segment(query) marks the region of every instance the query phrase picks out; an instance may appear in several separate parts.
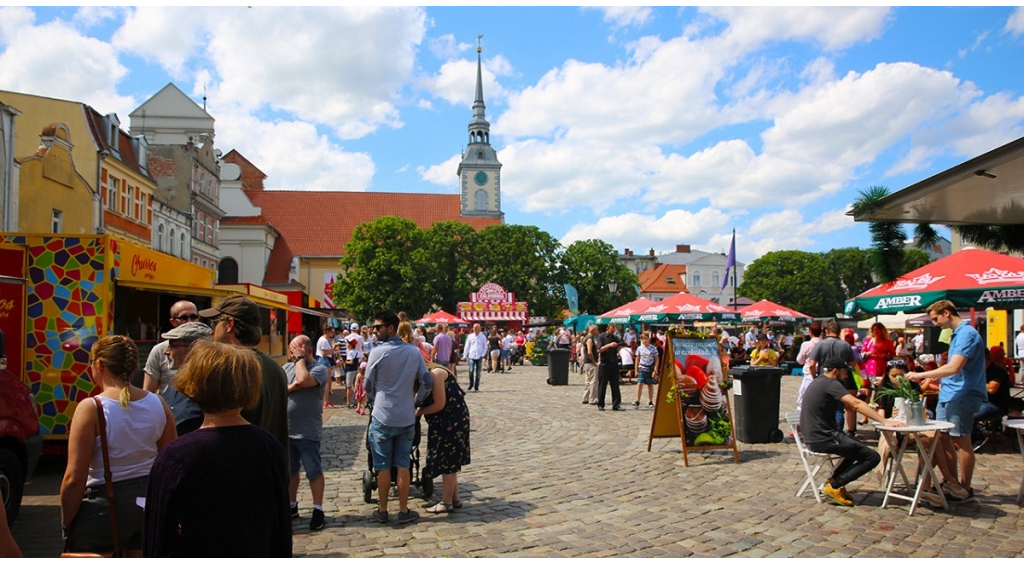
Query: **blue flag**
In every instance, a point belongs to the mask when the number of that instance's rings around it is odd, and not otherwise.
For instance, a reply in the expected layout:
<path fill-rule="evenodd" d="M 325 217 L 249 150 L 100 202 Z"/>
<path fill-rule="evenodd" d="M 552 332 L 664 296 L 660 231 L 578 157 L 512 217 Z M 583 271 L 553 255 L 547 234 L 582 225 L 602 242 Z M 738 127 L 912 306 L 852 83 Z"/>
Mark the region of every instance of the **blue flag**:
<path fill-rule="evenodd" d="M 722 282 L 721 290 L 725 289 L 729 282 L 730 269 L 734 271 L 735 267 L 735 231 L 733 231 L 733 236 L 725 270 L 725 276 Z M 735 272 L 732 273 L 735 277 Z"/>
<path fill-rule="evenodd" d="M 564 284 L 565 293 L 567 298 L 569 311 L 574 315 L 579 315 L 579 311 L 578 292 L 571 284 Z"/>

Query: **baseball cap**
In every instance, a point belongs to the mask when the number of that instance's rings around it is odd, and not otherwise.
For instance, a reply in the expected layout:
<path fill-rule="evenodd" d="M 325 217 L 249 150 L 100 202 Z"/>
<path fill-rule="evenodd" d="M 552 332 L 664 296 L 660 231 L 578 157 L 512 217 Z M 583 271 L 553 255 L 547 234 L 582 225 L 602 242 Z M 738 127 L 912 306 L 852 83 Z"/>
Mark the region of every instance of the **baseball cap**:
<path fill-rule="evenodd" d="M 209 308 L 198 312 L 201 317 L 208 318 L 213 318 L 222 314 L 227 315 L 250 327 L 259 327 L 261 324 L 261 317 L 258 305 L 247 297 L 239 295 L 233 295 L 224 299 L 214 307 Z"/>
<path fill-rule="evenodd" d="M 843 368 L 847 369 L 848 371 L 852 370 L 850 366 L 840 357 L 830 357 L 824 361 L 822 365 L 825 370 L 830 370 L 834 369 Z"/>
<path fill-rule="evenodd" d="M 212 329 L 207 324 L 199 322 L 187 322 L 161 335 L 164 339 L 194 341 L 200 339 L 209 337 L 212 333 Z"/>

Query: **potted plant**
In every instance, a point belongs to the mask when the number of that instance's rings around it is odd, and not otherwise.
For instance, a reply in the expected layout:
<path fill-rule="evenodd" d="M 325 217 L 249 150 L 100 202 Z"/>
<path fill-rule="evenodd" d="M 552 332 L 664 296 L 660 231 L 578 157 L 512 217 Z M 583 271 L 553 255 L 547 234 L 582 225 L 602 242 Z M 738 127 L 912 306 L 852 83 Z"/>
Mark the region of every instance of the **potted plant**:
<path fill-rule="evenodd" d="M 901 375 L 896 378 L 894 382 L 890 380 L 891 387 L 887 386 L 881 387 L 876 391 L 876 397 L 883 398 L 890 398 L 895 399 L 898 406 L 900 399 L 904 400 L 908 412 L 907 425 L 925 425 L 924 408 L 924 403 L 921 398 L 920 393 L 914 388 L 909 379 L 905 375 Z"/>

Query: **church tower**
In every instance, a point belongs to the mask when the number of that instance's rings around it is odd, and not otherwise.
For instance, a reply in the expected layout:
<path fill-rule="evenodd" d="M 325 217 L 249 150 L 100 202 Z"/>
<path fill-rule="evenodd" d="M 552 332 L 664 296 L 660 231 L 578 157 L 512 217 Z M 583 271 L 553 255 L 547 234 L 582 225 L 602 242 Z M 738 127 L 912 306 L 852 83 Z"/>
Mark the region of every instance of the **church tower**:
<path fill-rule="evenodd" d="M 457 173 L 460 180 L 461 204 L 461 216 L 503 218 L 500 203 L 500 174 L 501 164 L 496 157 L 496 153 L 489 142 L 489 124 L 485 118 L 485 106 L 483 98 L 481 54 L 482 48 L 477 46 L 478 62 L 475 98 L 473 106 L 473 117 L 468 126 L 469 142 L 463 154 Z"/>

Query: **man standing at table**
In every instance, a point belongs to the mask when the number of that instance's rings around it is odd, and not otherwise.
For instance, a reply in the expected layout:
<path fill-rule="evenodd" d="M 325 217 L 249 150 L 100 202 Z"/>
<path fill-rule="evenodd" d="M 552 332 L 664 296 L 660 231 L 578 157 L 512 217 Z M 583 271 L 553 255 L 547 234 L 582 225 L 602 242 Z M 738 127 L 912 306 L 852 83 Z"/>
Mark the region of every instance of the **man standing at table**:
<path fill-rule="evenodd" d="M 839 431 L 835 416 L 841 404 L 885 425 L 906 426 L 900 422 L 886 419 L 867 404 L 855 396 L 849 394 L 841 380 L 850 378 L 851 368 L 841 357 L 831 356 L 822 363 L 823 375 L 812 381 L 804 393 L 800 415 L 800 430 L 807 447 L 814 452 L 842 455 L 843 460 L 822 487 L 822 492 L 838 504 L 849 507 L 855 505 L 845 486 L 872 470 L 881 460 L 879 454 L 873 449 Z"/>
<path fill-rule="evenodd" d="M 942 485 L 946 494 L 957 501 L 975 497 L 971 484 L 975 463 L 975 457 L 971 441 L 975 414 L 987 396 L 985 372 L 984 345 L 980 334 L 968 323 L 961 319 L 954 304 L 947 300 L 940 300 L 930 305 L 926 311 L 935 326 L 945 329 L 953 329 L 947 363 L 934 370 L 917 373 L 917 377 L 943 379 L 939 393 L 936 415 L 937 420 L 953 423 L 955 427 L 941 434 L 936 460 L 945 481 Z M 958 457 L 962 479 L 957 478 Z M 954 447 L 954 443 L 959 451 L 959 457 Z"/>

